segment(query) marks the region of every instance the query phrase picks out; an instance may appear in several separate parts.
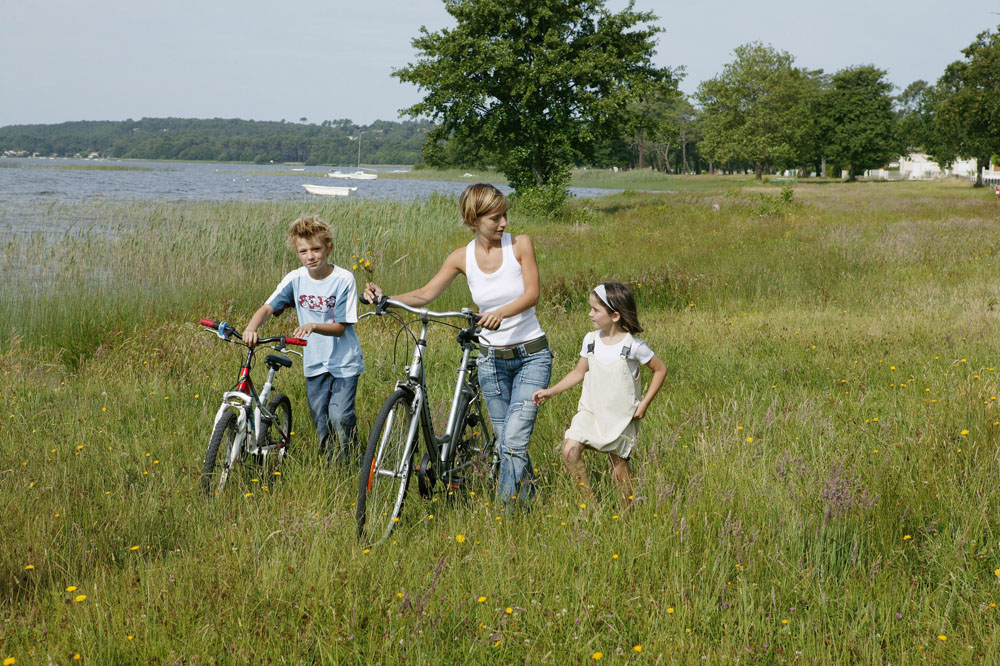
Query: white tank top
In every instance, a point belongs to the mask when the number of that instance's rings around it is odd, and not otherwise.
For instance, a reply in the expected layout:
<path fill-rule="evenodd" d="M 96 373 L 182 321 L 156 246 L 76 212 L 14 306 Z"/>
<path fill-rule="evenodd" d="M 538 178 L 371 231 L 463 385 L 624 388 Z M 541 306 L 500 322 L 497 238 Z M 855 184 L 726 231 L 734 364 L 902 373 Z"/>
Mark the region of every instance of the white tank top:
<path fill-rule="evenodd" d="M 502 256 L 501 266 L 492 273 L 486 274 L 481 271 L 475 257 L 475 239 L 469 243 L 466 250 L 466 275 L 472 298 L 481 312 L 487 312 L 514 301 L 524 294 L 524 286 L 521 267 L 514 254 L 512 236 L 508 233 L 504 233 L 501 240 Z M 483 330 L 480 339 L 482 343 L 491 346 L 507 346 L 520 344 L 540 337 L 544 334 L 535 314 L 535 308 L 532 307 L 518 314 L 504 319 L 498 329 L 494 331 Z"/>

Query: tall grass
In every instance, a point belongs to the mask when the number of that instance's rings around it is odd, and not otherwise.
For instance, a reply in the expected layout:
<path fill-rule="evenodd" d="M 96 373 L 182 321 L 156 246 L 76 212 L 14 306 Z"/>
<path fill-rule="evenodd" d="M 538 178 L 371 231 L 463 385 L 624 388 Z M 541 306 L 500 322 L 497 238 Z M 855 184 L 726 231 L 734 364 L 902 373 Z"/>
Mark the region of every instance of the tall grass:
<path fill-rule="evenodd" d="M 0 654 L 20 663 L 128 663 L 579 662 L 778 663 L 988 663 L 999 650 L 998 448 L 997 211 L 985 194 L 945 184 L 796 186 L 794 203 L 762 218 L 759 194 L 777 197 L 777 188 L 742 188 L 720 179 L 714 187 L 672 195 L 630 194 L 576 203 L 558 223 L 510 218 L 534 239 L 544 285 L 538 312 L 556 354 L 556 377 L 572 367 L 586 329 L 586 293 L 597 280 L 617 278 L 634 286 L 647 341 L 668 365 L 670 376 L 644 423 L 632 465 L 641 502 L 623 513 L 601 457 L 589 456 L 600 502 L 587 508 L 561 468 L 557 445 L 575 409 L 575 393 L 543 406 L 531 445 L 541 489 L 532 512 L 506 513 L 485 496 L 427 502 L 412 494 L 392 542 L 366 552 L 354 540 L 355 474 L 319 464 L 297 367 L 277 379 L 294 404 L 297 455 L 277 481 L 240 475 L 215 502 L 203 499 L 197 482 L 213 414 L 240 361 L 237 352 L 190 323 L 204 314 L 243 323 L 295 261 L 281 240 L 290 219 L 314 211 L 335 224 L 338 264 L 368 259 L 375 279 L 392 291 L 420 284 L 435 272 L 446 251 L 468 240 L 448 199 L 412 204 L 326 202 L 307 212 L 285 204 L 131 204 L 103 209 L 115 232 L 68 234 L 54 246 L 37 236 L 3 255 L 4 274 L 18 276 L 23 264 L 51 266 L 48 279 L 8 283 L 2 294 L 0 331 L 9 331 L 0 358 L 0 475 L 5 547 L 0 552 Z M 359 391 L 358 412 L 364 432 L 393 382 L 394 329 L 385 319 L 358 324 L 368 366 Z M 435 415 L 443 415 L 457 351 L 450 331 L 441 328 L 429 347 Z M 435 306 L 465 305 L 468 293 L 458 284 Z"/>

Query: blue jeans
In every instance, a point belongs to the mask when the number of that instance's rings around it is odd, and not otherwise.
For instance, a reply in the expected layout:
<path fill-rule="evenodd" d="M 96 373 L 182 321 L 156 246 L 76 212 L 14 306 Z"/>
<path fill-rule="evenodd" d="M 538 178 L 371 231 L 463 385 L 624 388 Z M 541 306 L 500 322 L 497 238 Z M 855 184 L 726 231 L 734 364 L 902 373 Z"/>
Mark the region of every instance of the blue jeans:
<path fill-rule="evenodd" d="M 346 464 L 360 461 L 361 452 L 357 436 L 357 423 L 355 413 L 355 399 L 359 376 L 347 377 L 335 377 L 327 372 L 306 378 L 306 392 L 311 416 L 314 422 L 320 444 L 320 450 L 330 462 L 336 457 L 339 462 Z"/>
<path fill-rule="evenodd" d="M 515 498 L 526 504 L 535 495 L 535 478 L 528 450 L 528 445 L 537 414 L 537 408 L 532 401 L 533 392 L 547 387 L 551 377 L 552 355 L 548 348 L 531 354 L 523 354 L 524 347 L 515 347 L 523 353 L 517 359 L 495 358 L 493 349 L 478 358 L 478 377 L 497 441 L 500 454 L 498 493 L 501 502 L 506 503 Z"/>

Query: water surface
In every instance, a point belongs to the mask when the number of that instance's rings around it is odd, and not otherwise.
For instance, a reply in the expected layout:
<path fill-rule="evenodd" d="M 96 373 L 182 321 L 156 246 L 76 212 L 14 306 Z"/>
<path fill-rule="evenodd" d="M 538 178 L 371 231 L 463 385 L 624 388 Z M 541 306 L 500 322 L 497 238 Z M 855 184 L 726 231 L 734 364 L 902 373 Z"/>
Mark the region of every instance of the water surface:
<path fill-rule="evenodd" d="M 329 167 L 305 167 L 285 165 L 257 165 L 222 163 L 51 159 L 37 158 L 29 159 L 0 159 L 0 234 L 52 230 L 54 224 L 63 229 L 100 222 L 96 219 L 55 220 L 45 219 L 47 210 L 67 210 L 66 204 L 89 200 L 150 201 L 314 201 L 320 198 L 305 191 L 301 184 L 347 185 L 358 188 L 351 198 L 409 201 L 424 199 L 436 193 L 457 197 L 474 178 L 466 182 L 382 178 L 368 181 L 331 179 L 326 177 Z M 570 188 L 571 195 L 583 197 L 600 196 L 622 190 L 586 188 Z M 509 194 L 512 189 L 500 184 L 501 190 Z M 386 172 L 393 171 L 393 166 L 375 170 Z M 81 210 L 83 216 L 92 215 Z"/>

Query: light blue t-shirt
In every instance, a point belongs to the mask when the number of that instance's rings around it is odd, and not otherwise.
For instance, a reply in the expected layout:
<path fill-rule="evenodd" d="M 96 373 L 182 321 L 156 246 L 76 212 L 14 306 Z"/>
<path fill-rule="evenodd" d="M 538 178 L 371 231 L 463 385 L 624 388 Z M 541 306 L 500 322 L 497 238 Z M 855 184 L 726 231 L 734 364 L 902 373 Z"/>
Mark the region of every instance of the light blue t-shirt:
<path fill-rule="evenodd" d="M 308 338 L 308 343 L 303 352 L 303 369 L 306 377 L 327 373 L 337 377 L 351 377 L 359 375 L 365 370 L 361 348 L 353 324 L 358 321 L 356 283 L 352 273 L 334 265 L 332 273 L 320 281 L 310 277 L 307 268 L 303 266 L 287 274 L 267 301 L 277 314 L 289 307 L 294 306 L 300 325 L 311 323 L 347 323 L 346 331 L 339 337 L 313 333 Z"/>

